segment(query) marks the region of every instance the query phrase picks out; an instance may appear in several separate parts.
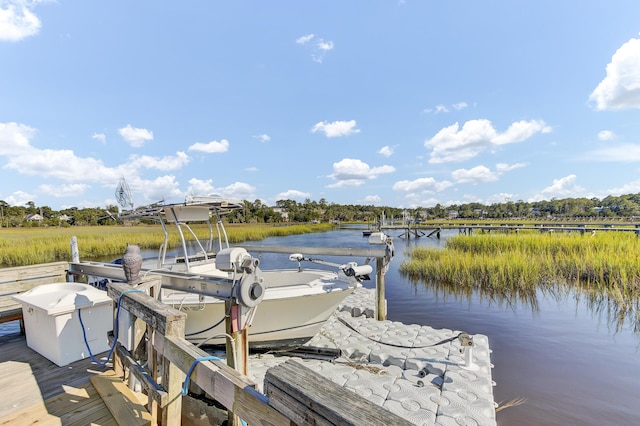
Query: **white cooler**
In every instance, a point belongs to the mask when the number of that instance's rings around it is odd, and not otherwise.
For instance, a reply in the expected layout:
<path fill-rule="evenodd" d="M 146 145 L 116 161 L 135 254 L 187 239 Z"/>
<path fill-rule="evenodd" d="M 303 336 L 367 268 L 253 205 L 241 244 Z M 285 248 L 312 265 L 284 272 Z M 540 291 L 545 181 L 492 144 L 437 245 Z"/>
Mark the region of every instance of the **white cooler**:
<path fill-rule="evenodd" d="M 80 308 L 88 344 L 92 354 L 96 355 L 109 350 L 107 334 L 113 327 L 113 304 L 106 292 L 85 284 L 75 283 L 56 283 L 42 285 L 12 297 L 22 305 L 27 345 L 31 348 L 59 366 L 65 366 L 72 362 L 89 357 L 78 314 Z"/>

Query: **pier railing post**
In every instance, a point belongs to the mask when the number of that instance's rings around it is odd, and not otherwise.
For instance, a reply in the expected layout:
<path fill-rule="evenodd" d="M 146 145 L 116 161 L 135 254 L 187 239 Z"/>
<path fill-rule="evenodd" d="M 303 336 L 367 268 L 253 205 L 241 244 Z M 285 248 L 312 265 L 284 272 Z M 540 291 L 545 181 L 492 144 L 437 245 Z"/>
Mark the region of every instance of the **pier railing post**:
<path fill-rule="evenodd" d="M 376 319 L 380 321 L 386 320 L 387 316 L 386 302 L 385 289 L 385 277 L 384 273 L 385 265 L 385 259 L 380 257 L 376 258 Z"/>

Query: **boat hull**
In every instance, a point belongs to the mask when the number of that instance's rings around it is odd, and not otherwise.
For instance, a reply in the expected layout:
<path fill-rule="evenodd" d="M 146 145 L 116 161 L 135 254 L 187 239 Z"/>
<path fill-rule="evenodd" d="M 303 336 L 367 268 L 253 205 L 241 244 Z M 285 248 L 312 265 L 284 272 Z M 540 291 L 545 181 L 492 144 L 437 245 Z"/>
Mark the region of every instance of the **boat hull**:
<path fill-rule="evenodd" d="M 317 334 L 326 321 L 348 294 L 352 292 L 353 288 L 343 290 L 338 290 L 318 295 L 297 297 L 284 299 L 263 300 L 258 307 L 251 325 L 248 330 L 249 345 L 253 348 L 262 348 L 290 346 L 299 346 L 307 341 Z M 181 310 L 187 313 L 187 318 L 185 334 L 187 339 L 196 344 L 219 345 L 224 344 L 225 322 L 208 331 L 208 329 L 223 318 L 225 313 L 224 302 L 203 304 L 183 305 Z"/>
<path fill-rule="evenodd" d="M 258 304 L 248 331 L 249 344 L 251 348 L 281 348 L 301 345 L 316 335 L 329 317 L 335 312 L 339 305 L 360 284 L 354 285 L 354 281 L 327 271 L 313 271 L 278 270 L 264 272 L 267 288 L 263 300 Z M 161 301 L 187 314 L 185 337 L 194 344 L 211 345 L 225 345 L 225 304 L 223 300 L 193 294 L 163 289 Z"/>

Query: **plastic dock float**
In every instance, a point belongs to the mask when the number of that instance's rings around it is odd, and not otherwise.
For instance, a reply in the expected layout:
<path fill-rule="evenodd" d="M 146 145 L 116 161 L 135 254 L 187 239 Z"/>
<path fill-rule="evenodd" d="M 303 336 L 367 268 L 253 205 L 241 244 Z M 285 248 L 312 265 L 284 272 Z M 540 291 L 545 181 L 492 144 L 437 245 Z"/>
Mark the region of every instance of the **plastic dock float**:
<path fill-rule="evenodd" d="M 300 357 L 281 356 L 275 353 L 252 355 L 249 361 L 249 377 L 261 385 L 269 369 L 292 359 L 336 384 L 350 390 L 416 425 L 496 425 L 496 420 L 489 346 L 487 336 L 477 334 L 470 336 L 462 332 L 390 321 L 377 321 L 366 316 L 373 310 L 365 304 L 374 299 L 373 290 L 361 289 L 349 297 L 315 337 L 304 346 L 311 348 Z M 332 360 L 326 360 L 328 354 L 336 353 L 336 348 L 341 355 Z M 354 312 L 360 312 L 363 316 L 353 317 Z M 325 354 L 318 348 L 328 348 Z M 320 354 L 315 360 L 313 352 Z"/>

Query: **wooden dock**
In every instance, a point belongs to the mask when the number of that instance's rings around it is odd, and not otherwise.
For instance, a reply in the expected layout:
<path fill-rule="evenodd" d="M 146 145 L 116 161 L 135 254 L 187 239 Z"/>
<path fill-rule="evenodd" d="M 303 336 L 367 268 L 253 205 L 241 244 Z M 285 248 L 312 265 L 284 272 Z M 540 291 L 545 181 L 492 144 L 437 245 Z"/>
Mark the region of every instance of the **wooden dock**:
<path fill-rule="evenodd" d="M 535 231 L 543 233 L 556 232 L 571 232 L 590 235 L 599 232 L 631 232 L 640 237 L 640 224 L 632 223 L 540 223 L 533 224 L 516 223 L 431 223 L 389 224 L 380 226 L 381 230 L 393 236 L 407 239 L 425 237 L 433 237 L 440 239 L 442 230 L 456 230 L 461 234 L 471 235 L 476 232 L 487 233 L 493 232 L 512 233 L 517 233 L 521 231 Z M 392 235 L 392 232 L 400 232 L 400 235 Z"/>
<path fill-rule="evenodd" d="M 86 425 L 90 424 L 117 425 L 116 421 L 90 382 L 90 377 L 109 370 L 111 366 L 99 367 L 89 359 L 77 361 L 65 367 L 59 367 L 44 357 L 27 347 L 25 335 L 14 334 L 0 337 L 0 425 L 11 425 L 15 424 L 26 425 L 44 424 Z"/>
<path fill-rule="evenodd" d="M 0 337 L 0 424 L 21 424 L 106 425 L 159 424 L 166 425 L 199 424 L 201 418 L 213 419 L 220 408 L 193 405 L 191 395 L 205 395 L 226 412 L 229 425 L 252 424 L 357 424 L 357 418 L 365 419 L 370 425 L 412 424 L 405 419 L 353 393 L 346 399 L 345 390 L 311 370 L 293 361 L 274 369 L 264 383 L 266 394 L 258 392 L 258 384 L 223 361 L 212 359 L 209 354 L 184 339 L 186 315 L 157 301 L 153 296 L 159 282 L 150 281 L 135 290 L 126 283 L 109 283 L 107 294 L 131 315 L 134 333 L 131 350 L 121 345 L 112 332 L 108 338 L 114 349 L 112 362 L 102 367 L 87 358 L 60 367 L 29 348 L 25 336 L 21 334 Z M 0 268 L 0 283 L 16 285 L 15 269 L 4 275 Z M 182 395 L 188 372 L 190 377 L 189 395 Z M 239 341 L 243 340 L 239 333 L 246 333 L 246 329 L 231 334 Z M 77 274 L 77 264 L 69 264 L 69 270 Z M 138 386 L 141 392 L 132 394 L 130 386 Z M 239 359 L 235 368 L 247 368 Z M 309 388 L 310 381 L 318 385 Z"/>

